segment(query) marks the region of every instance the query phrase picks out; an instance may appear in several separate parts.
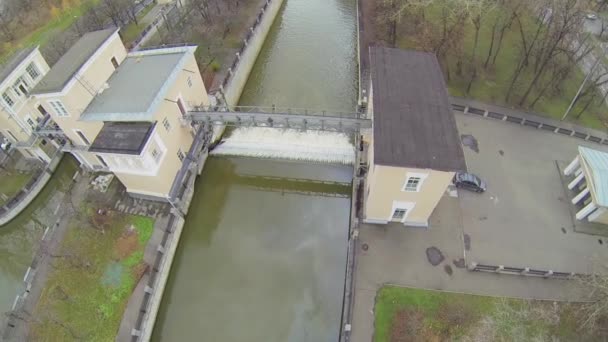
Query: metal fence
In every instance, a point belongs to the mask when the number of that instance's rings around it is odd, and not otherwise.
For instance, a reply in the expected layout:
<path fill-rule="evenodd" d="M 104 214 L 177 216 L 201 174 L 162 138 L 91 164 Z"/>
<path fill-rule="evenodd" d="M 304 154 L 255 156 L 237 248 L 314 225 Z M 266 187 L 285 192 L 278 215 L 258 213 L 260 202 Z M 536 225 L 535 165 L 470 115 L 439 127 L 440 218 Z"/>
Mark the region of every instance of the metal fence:
<path fill-rule="evenodd" d="M 549 270 L 543 270 L 535 269 L 528 267 L 513 267 L 501 265 L 493 265 L 479 264 L 475 262 L 471 262 L 467 267 L 469 271 L 475 271 L 495 273 L 503 274 L 507 274 L 527 276 L 532 276 L 548 278 L 566 279 L 570 279 L 576 276 L 576 273 L 560 272 Z"/>
<path fill-rule="evenodd" d="M 253 25 L 249 28 L 243 41 L 231 64 L 231 65 L 222 82 L 220 87 L 220 91 L 223 96 L 223 89 L 227 87 L 232 78 L 233 73 L 238 66 L 239 66 L 240 58 L 247 48 L 249 43 L 254 35 L 255 29 L 257 29 L 261 22 L 265 14 L 267 9 L 271 2 L 276 0 L 267 0 L 262 7 L 259 12 Z"/>
<path fill-rule="evenodd" d="M 572 137 L 587 141 L 591 141 L 603 145 L 608 145 L 608 136 L 603 132 L 560 121 L 542 117 L 535 114 L 519 114 L 512 113 L 506 114 L 508 108 L 503 112 L 492 105 L 492 109 L 484 108 L 481 104 L 474 106 L 468 105 L 456 98 L 452 98 L 452 106 L 455 111 L 459 111 L 467 114 L 471 114 L 517 124 Z"/>

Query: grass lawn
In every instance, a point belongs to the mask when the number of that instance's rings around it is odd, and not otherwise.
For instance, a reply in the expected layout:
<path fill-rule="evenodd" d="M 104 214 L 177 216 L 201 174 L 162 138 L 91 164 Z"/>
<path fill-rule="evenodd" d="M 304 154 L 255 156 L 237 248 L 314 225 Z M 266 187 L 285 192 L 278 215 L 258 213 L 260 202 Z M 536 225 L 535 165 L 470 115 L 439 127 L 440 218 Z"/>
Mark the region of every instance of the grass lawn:
<path fill-rule="evenodd" d="M 126 26 L 121 29 L 121 34 L 124 44 L 128 46 L 130 44 L 137 38 L 138 38 L 141 33 L 147 25 L 146 23 L 139 22 L 142 19 L 155 7 L 156 3 L 151 3 L 141 12 L 137 16 L 139 24 L 138 26 L 135 22 L 132 22 Z"/>
<path fill-rule="evenodd" d="M 478 65 L 479 77 L 473 84 L 470 94 L 465 94 L 470 75 L 465 70 L 461 76 L 455 74 L 457 58 L 451 54 L 449 59 L 451 73 L 448 82 L 450 94 L 456 96 L 465 96 L 486 102 L 511 107 L 516 106 L 533 77 L 533 67 L 525 70 L 515 88 L 514 95 L 506 104 L 505 97 L 517 65 L 519 61 L 521 41 L 517 25 L 513 24 L 511 29 L 506 31 L 501 50 L 495 66 L 484 69 L 483 65 L 488 54 L 492 32 L 492 24 L 497 21 L 500 16 L 509 16 L 509 12 L 498 9 L 485 17 L 481 26 L 476 60 Z M 535 111 L 559 120 L 566 110 L 584 78 L 584 74 L 579 68 L 575 68 L 563 85 L 561 92 L 552 94 L 549 89 L 531 110 Z M 588 127 L 605 130 L 608 125 L 608 108 L 604 105 L 592 105 L 579 119 L 575 117 L 582 105 L 577 103 L 568 120 Z M 412 26 L 408 18 L 404 18 L 399 25 L 396 45 L 401 48 L 419 48 L 416 36 L 417 32 Z M 466 26 L 463 51 L 465 64 L 472 59 L 472 49 L 474 45 L 474 27 L 469 21 Z M 434 30 L 441 32 L 440 10 L 430 5 L 425 12 L 426 18 L 424 25 L 432 25 Z M 525 27 L 533 33 L 538 25 L 532 17 L 523 18 Z M 539 92 L 533 91 L 527 102 L 528 106 Z M 545 79 L 551 78 L 550 72 L 546 72 Z"/>
<path fill-rule="evenodd" d="M 60 12 L 60 14 L 55 18 L 49 18 L 49 20 L 33 31 L 15 41 L 16 42 L 5 43 L 5 47 L 4 51 L 0 57 L 0 61 L 3 61 L 18 50 L 25 47 L 39 45 L 43 46 L 49 42 L 53 34 L 63 31 L 70 27 L 79 17 L 100 0 L 81 0 L 80 3 Z"/>
<path fill-rule="evenodd" d="M 106 215 L 91 214 L 89 221 L 96 222 L 96 226 L 105 228 L 104 233 L 99 229 L 94 229 L 84 224 L 75 224 L 69 228 L 62 243 L 60 254 L 53 259 L 53 268 L 34 313 L 35 320 L 30 324 L 32 340 L 65 341 L 77 339 L 91 341 L 113 341 L 118 330 L 124 310 L 130 296 L 146 267 L 143 261 L 144 249 L 153 232 L 154 221 L 149 218 L 121 214 L 116 212 L 111 212 Z"/>
<path fill-rule="evenodd" d="M 386 286 L 381 289 L 376 297 L 374 342 L 471 340 L 476 341 L 567 341 L 596 340 L 601 337 L 589 331 L 579 331 L 576 316 L 576 304 L 558 303 L 543 301 L 531 301 L 459 294 L 419 289 Z"/>
<path fill-rule="evenodd" d="M 31 173 L 27 173 L 9 172 L 2 170 L 0 173 L 0 193 L 8 197 L 8 199 L 12 198 L 15 194 L 21 190 L 30 179 L 33 175 Z M 0 206 L 7 202 L 0 196 Z"/>

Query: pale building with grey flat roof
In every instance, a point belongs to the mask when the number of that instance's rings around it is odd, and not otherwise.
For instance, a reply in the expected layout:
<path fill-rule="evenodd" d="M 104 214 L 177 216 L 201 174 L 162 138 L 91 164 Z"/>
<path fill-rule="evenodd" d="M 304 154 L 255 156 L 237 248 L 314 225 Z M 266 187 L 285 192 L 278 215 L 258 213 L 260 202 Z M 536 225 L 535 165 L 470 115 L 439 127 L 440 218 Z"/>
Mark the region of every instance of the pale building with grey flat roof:
<path fill-rule="evenodd" d="M 152 49 L 128 53 L 115 28 L 87 33 L 76 42 L 59 60 L 52 68 L 44 67 L 39 80 L 28 93 L 30 97 L 27 102 L 35 104 L 42 119 L 36 130 L 37 137 L 61 136 L 67 142 L 62 150 L 72 153 L 85 169 L 96 171 L 108 171 L 115 174 L 130 194 L 161 200 L 168 200 L 186 158 L 194 141 L 196 131 L 194 126 L 184 118 L 190 107 L 209 104 L 207 94 L 194 54 L 197 46 L 186 46 Z"/>

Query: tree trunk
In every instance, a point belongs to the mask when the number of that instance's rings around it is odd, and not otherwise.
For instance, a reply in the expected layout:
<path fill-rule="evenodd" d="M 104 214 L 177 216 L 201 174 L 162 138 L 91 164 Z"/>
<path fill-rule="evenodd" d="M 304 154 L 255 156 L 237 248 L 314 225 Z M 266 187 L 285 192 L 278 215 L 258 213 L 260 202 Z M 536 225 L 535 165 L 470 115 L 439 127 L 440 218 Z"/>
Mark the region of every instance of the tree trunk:
<path fill-rule="evenodd" d="M 497 26 L 497 22 L 495 22 L 493 26 L 492 31 L 489 49 L 488 50 L 488 54 L 484 64 L 484 68 L 487 68 L 493 52 L 494 43 L 495 39 L 496 28 Z"/>
<path fill-rule="evenodd" d="M 596 93 L 593 93 L 589 100 L 581 110 L 577 113 L 576 118 L 577 120 L 581 118 L 582 114 L 587 110 L 595 98 L 596 97 Z"/>

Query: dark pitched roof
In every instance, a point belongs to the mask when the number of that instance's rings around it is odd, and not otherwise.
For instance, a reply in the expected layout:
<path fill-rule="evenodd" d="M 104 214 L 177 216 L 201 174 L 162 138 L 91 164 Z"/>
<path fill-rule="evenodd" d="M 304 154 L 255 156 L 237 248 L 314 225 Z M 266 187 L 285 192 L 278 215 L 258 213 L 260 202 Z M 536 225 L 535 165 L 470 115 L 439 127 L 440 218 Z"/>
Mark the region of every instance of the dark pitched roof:
<path fill-rule="evenodd" d="M 154 129 L 156 123 L 144 122 L 106 122 L 89 148 L 90 152 L 111 153 L 137 155 L 140 154 Z"/>
<path fill-rule="evenodd" d="M 0 82 L 3 82 L 14 70 L 16 68 L 34 51 L 38 48 L 36 47 L 30 47 L 18 51 L 8 58 L 8 60 L 0 66 Z"/>
<path fill-rule="evenodd" d="M 372 78 L 374 151 L 374 163 L 381 165 L 402 167 L 425 168 L 446 171 L 466 170 L 466 164 L 455 121 L 441 69 L 435 54 L 379 47 L 372 47 L 370 51 L 370 62 Z"/>
<path fill-rule="evenodd" d="M 112 28 L 103 30 L 86 33 L 56 62 L 45 76 L 31 92 L 33 94 L 60 92 L 80 69 L 95 53 L 104 43 L 108 39 L 116 32 L 116 29 Z"/>

